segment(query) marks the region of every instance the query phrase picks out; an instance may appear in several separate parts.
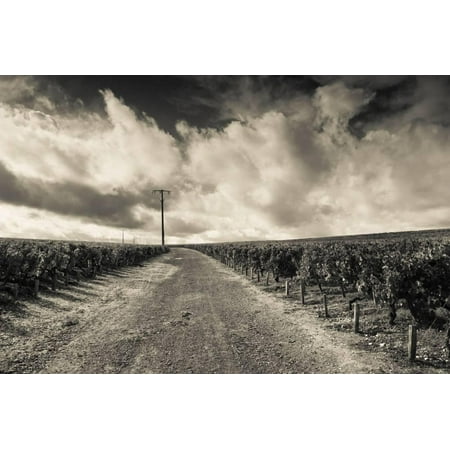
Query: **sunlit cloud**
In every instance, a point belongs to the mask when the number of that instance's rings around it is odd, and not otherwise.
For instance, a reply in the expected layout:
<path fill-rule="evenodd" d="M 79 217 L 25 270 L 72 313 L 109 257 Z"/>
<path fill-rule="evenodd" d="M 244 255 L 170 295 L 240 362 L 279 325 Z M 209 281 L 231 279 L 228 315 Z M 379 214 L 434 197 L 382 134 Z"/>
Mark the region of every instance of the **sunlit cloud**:
<path fill-rule="evenodd" d="M 378 89 L 390 89 L 404 78 L 327 78 L 310 90 L 272 89 L 252 78 L 241 79 L 213 98 L 195 100 L 216 108 L 217 116 L 226 120 L 219 126 L 198 127 L 195 123 L 173 117 L 176 134 L 163 129 L 157 119 L 139 111 L 106 87 L 96 94 L 103 100 L 104 112 L 89 110 L 80 99 L 67 100 L 61 92 L 54 98 L 42 89 L 42 80 L 28 77 L 0 78 L 0 234 L 6 236 L 40 237 L 72 239 L 116 239 L 123 228 L 138 238 L 157 242 L 159 238 L 159 199 L 151 191 L 160 188 L 172 190 L 166 201 L 166 230 L 168 243 L 262 239 L 282 239 L 337 234 L 349 234 L 450 226 L 450 192 L 447 187 L 450 164 L 448 120 L 448 82 L 444 79 L 421 79 L 400 98 L 383 101 L 389 111 L 384 115 L 370 106 L 381 101 Z M 352 128 L 358 120 L 362 121 L 356 134 Z M 209 93 L 213 88 L 214 82 L 208 82 Z M 58 102 L 63 97 L 64 109 Z"/>

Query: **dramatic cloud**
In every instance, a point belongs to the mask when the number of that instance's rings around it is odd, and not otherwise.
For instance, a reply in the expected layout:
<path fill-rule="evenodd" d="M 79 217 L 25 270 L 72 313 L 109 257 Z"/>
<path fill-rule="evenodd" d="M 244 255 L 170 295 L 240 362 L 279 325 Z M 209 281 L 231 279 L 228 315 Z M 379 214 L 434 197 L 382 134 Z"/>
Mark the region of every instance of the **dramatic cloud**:
<path fill-rule="evenodd" d="M 210 125 L 205 127 L 173 117 L 176 132 L 170 133 L 159 126 L 157 120 L 137 110 L 106 88 L 97 93 L 104 101 L 104 112 L 91 110 L 56 87 L 49 88 L 40 78 L 0 77 L 0 234 L 33 237 L 63 237 L 69 239 L 117 239 L 121 227 L 140 240 L 157 242 L 159 238 L 159 198 L 151 193 L 153 189 L 163 188 L 172 190 L 166 201 L 166 229 L 169 242 L 276 239 L 450 226 L 450 192 L 447 187 L 450 170 L 449 129 L 449 84 L 447 78 L 367 77 L 321 77 L 298 79 L 240 77 L 232 78 L 195 78 L 195 94 L 178 100 L 181 109 L 208 107 L 212 112 Z M 47 232 L 41 229 L 48 220 Z"/>
<path fill-rule="evenodd" d="M 0 200 L 17 205 L 41 209 L 65 215 L 78 216 L 89 218 L 92 222 L 121 227 L 134 228 L 145 225 L 145 219 L 149 220 L 149 217 L 140 217 L 132 208 L 137 205 L 149 203 L 146 198 L 142 198 L 137 195 L 122 190 L 118 190 L 112 194 L 103 194 L 89 186 L 71 182 L 59 183 L 61 182 L 46 183 L 36 180 L 25 178 L 20 179 L 12 173 L 0 162 Z"/>

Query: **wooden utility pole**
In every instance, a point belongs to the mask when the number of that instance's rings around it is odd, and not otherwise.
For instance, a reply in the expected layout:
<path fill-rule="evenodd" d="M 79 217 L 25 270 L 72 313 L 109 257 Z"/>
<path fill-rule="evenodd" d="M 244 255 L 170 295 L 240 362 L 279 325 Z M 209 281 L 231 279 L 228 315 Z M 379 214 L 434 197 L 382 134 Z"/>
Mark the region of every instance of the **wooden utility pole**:
<path fill-rule="evenodd" d="M 165 244 L 164 224 L 164 193 L 168 193 L 169 195 L 170 191 L 168 190 L 161 189 L 157 190 L 153 190 L 153 193 L 160 193 L 161 211 L 161 227 L 162 243 L 163 248 Z"/>

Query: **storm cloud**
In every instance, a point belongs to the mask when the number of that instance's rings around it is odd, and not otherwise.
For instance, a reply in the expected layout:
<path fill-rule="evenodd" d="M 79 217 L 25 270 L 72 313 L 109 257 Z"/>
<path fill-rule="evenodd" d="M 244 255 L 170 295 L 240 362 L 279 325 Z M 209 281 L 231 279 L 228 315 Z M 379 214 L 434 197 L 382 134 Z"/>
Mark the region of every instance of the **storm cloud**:
<path fill-rule="evenodd" d="M 117 235 L 117 227 L 147 234 L 150 240 L 157 241 L 159 234 L 159 199 L 151 190 L 163 188 L 172 190 L 166 201 L 168 242 L 276 239 L 441 227 L 450 226 L 450 192 L 447 187 L 450 170 L 449 109 L 450 90 L 448 77 L 328 77 L 182 77 L 178 91 L 175 79 L 167 83 L 166 104 L 161 92 L 155 98 L 161 106 L 161 117 L 147 115 L 152 106 L 128 104 L 126 98 L 102 85 L 91 101 L 73 96 L 66 81 L 67 92 L 54 81 L 36 77 L 10 77 L 0 80 L 0 209 L 3 217 L 17 217 L 15 221 L 2 220 L 0 233 L 10 235 L 21 227 L 28 236 L 49 216 L 66 237 L 91 233 L 92 238 Z M 138 93 L 124 89 L 130 98 L 139 98 Z M 165 87 L 159 77 L 155 85 Z M 172 127 L 166 126 L 171 113 Z"/>
<path fill-rule="evenodd" d="M 89 186 L 72 182 L 45 182 L 28 178 L 19 178 L 7 169 L 0 160 L 0 200 L 11 204 L 45 210 L 64 215 L 88 218 L 94 223 L 98 223 L 113 226 L 129 228 L 139 228 L 146 224 L 150 217 L 140 217 L 132 211 L 135 206 L 145 203 L 149 206 L 149 202 L 142 198 L 142 195 L 138 195 L 122 190 L 111 193 L 102 193 Z"/>

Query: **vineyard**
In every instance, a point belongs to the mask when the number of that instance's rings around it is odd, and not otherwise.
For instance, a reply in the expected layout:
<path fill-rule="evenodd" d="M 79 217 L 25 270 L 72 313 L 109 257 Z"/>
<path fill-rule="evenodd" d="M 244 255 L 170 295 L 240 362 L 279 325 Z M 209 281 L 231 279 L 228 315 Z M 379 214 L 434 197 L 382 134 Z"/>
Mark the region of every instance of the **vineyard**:
<path fill-rule="evenodd" d="M 407 311 L 412 322 L 421 329 L 447 331 L 444 345 L 450 353 L 450 242 L 445 238 L 434 239 L 417 237 L 406 239 L 401 237 L 392 239 L 345 240 L 250 243 L 200 244 L 190 247 L 216 259 L 240 272 L 268 286 L 270 278 L 279 285 L 283 280 L 286 284 L 286 292 L 298 288 L 299 299 L 304 306 L 307 290 L 317 289 L 319 296 L 339 292 L 335 297 L 340 298 L 341 310 L 351 311 L 354 305 L 368 305 L 384 316 L 387 328 L 395 325 L 400 311 Z"/>
<path fill-rule="evenodd" d="M 35 355 L 27 347 L 31 345 L 43 346 L 40 332 L 33 331 L 34 341 L 30 340 L 28 330 L 40 330 L 43 326 L 37 318 L 42 314 L 57 334 L 66 328 L 65 324 L 81 323 L 107 305 L 112 328 L 122 323 L 123 308 L 129 308 L 127 326 L 141 326 L 141 302 L 148 299 L 150 288 L 152 301 L 145 308 L 156 308 L 144 322 L 160 329 L 181 327 L 208 326 L 212 301 L 215 309 L 223 314 L 221 323 L 236 320 L 231 326 L 256 331 L 263 316 L 257 295 L 263 290 L 276 300 L 282 311 L 281 316 L 275 311 L 267 315 L 267 321 L 277 317 L 277 340 L 300 352 L 306 351 L 309 340 L 303 346 L 288 343 L 300 342 L 306 320 L 314 334 L 317 327 L 316 313 L 324 327 L 336 332 L 351 332 L 352 345 L 370 351 L 388 352 L 394 361 L 404 361 L 407 353 L 409 360 L 423 365 L 422 371 L 447 369 L 450 355 L 450 239 L 446 236 L 399 236 L 387 238 L 308 240 L 182 245 L 200 252 L 226 265 L 225 275 L 222 267 L 194 251 L 173 248 L 162 266 L 141 263 L 168 250 L 160 246 L 125 245 L 81 242 L 0 239 L 0 300 L 20 299 L 16 302 L 9 301 L 2 306 L 3 340 L 19 339 L 21 343 L 11 347 L 10 355 L 0 371 L 36 370 L 33 362 L 22 362 L 24 354 Z M 255 371 L 264 371 L 268 368 L 257 364 L 276 357 L 278 351 L 268 334 L 261 343 L 262 335 L 257 333 L 245 339 L 240 335 L 231 334 L 230 358 L 241 354 L 249 343 L 257 342 L 258 348 Z M 231 269 L 259 287 L 256 291 L 243 289 L 240 277 L 227 277 Z M 307 364 L 304 359 L 286 355 L 286 365 L 282 370 L 291 371 L 291 364 Z M 141 294 L 137 295 L 133 279 L 146 279 L 145 271 L 152 283 L 139 283 Z M 89 331 L 99 336 L 105 330 L 98 324 Z M 409 359 L 410 341 L 414 335 L 414 358 Z M 340 366 L 326 366 L 325 371 L 340 371 Z M 46 309 L 49 300 L 59 307 Z M 168 312 L 172 313 L 171 320 L 161 320 Z M 67 288 L 68 292 L 50 293 L 60 288 Z M 187 287 L 196 295 L 184 296 Z M 264 325 L 261 329 L 273 331 L 273 326 Z M 135 269 L 117 271 L 130 266 L 139 266 Z M 106 295 L 115 301 L 102 302 Z M 186 307 L 186 299 L 202 299 L 190 302 Z M 210 275 L 200 283 L 206 272 Z M 276 363 L 270 369 L 278 371 Z M 258 318 L 251 314 L 257 309 Z M 177 309 L 171 310 L 177 300 Z M 46 353 L 42 363 L 47 364 Z M 290 334 L 282 338 L 287 329 Z M 16 359 L 22 366 L 16 366 Z"/>
<path fill-rule="evenodd" d="M 61 284 L 68 286 L 71 281 L 78 281 L 82 278 L 93 278 L 105 271 L 138 264 L 167 250 L 159 246 L 126 245 L 93 243 L 82 243 L 59 241 L 43 241 L 4 239 L 0 241 L 0 286 L 3 291 L 8 291 L 16 298 L 20 294 L 37 296 L 40 288 L 50 288 L 54 290 Z"/>

